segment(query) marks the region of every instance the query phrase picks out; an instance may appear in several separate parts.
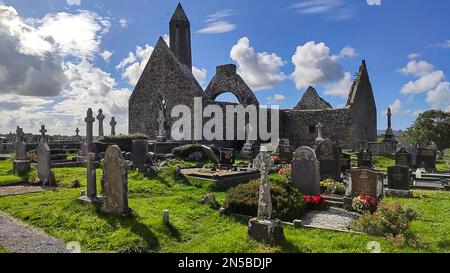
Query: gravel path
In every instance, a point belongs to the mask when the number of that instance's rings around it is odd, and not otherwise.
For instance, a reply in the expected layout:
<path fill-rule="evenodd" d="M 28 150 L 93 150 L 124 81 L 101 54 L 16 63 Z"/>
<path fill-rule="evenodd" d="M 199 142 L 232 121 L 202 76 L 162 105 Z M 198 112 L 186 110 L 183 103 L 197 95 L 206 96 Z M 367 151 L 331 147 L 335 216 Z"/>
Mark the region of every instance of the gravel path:
<path fill-rule="evenodd" d="M 54 237 L 47 235 L 43 232 L 7 215 L 6 213 L 0 212 L 0 244 L 5 248 L 7 252 L 14 253 L 63 253 L 68 252 L 63 241 Z"/>
<path fill-rule="evenodd" d="M 0 196 L 17 195 L 31 193 L 41 192 L 45 190 L 54 189 L 51 187 L 35 186 L 33 185 L 28 184 L 24 185 L 4 186 L 0 187 Z"/>
<path fill-rule="evenodd" d="M 338 230 L 348 231 L 350 226 L 353 221 L 357 219 L 358 215 L 344 210 L 336 208 L 330 208 L 323 211 L 312 211 L 306 214 L 302 220 L 303 225 L 310 227 Z"/>

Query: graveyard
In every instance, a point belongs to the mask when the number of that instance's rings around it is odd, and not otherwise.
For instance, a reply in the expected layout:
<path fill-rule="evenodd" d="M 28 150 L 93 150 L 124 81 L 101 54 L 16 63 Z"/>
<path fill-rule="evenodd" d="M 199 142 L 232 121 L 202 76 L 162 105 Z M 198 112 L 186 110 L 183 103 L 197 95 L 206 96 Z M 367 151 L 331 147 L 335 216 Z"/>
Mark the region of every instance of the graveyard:
<path fill-rule="evenodd" d="M 87 100 L 73 117 L 74 123 L 58 122 L 60 135 L 53 134 L 56 126 L 42 121 L 23 124 L 24 120 L 13 120 L 15 131 L 0 135 L 0 255 L 6 253 L 311 253 L 450 253 L 450 141 L 450 112 L 436 108 L 420 111 L 403 132 L 394 128 L 393 117 L 412 114 L 390 104 L 385 111 L 377 107 L 379 93 L 373 89 L 367 61 L 363 59 L 343 97 L 347 102 L 334 107 L 322 97 L 310 83 L 295 107 L 266 107 L 250 84 L 251 80 L 242 76 L 242 64 L 219 64 L 208 85 L 194 77 L 198 70 L 192 63 L 191 27 L 187 12 L 179 3 L 165 24 L 170 34 L 162 34 L 146 60 L 137 65 L 142 69 L 127 96 L 125 110 L 118 111 L 113 107 L 104 107 L 96 100 Z M 238 102 L 215 100 L 227 91 L 235 96 Z M 329 58 L 332 63 L 353 54 L 344 52 Z M 131 51 L 128 59 L 117 65 L 117 69 L 137 58 Z M 88 90 L 101 88 L 115 81 L 107 81 Z M 265 51 L 253 59 L 266 59 L 269 55 Z"/>

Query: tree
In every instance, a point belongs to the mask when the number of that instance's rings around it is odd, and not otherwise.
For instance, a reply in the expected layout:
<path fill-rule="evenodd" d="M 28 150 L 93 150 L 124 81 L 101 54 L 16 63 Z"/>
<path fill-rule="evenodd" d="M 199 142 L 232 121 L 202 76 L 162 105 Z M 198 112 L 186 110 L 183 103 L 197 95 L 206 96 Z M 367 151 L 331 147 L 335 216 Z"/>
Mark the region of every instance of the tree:
<path fill-rule="evenodd" d="M 407 141 L 413 144 L 418 143 L 424 145 L 431 141 L 435 142 L 439 150 L 442 150 L 450 147 L 450 112 L 445 112 L 441 110 L 428 110 L 428 111 L 421 113 L 411 127 L 407 129 L 407 130 L 403 136 Z"/>

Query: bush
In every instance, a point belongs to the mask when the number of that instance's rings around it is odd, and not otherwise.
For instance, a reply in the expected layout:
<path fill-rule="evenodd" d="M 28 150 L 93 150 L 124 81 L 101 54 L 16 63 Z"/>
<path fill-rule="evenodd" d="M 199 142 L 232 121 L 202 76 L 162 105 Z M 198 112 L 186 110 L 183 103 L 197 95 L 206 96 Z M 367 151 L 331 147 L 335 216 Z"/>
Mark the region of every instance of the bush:
<path fill-rule="evenodd" d="M 296 219 L 300 219 L 306 207 L 306 202 L 296 188 L 289 184 L 286 180 L 279 177 L 281 179 L 271 179 L 275 176 L 270 176 L 273 212 L 272 217 L 286 221 L 292 221 Z M 225 209 L 229 212 L 252 216 L 256 216 L 257 212 L 260 183 L 260 180 L 253 180 L 245 184 L 242 184 L 230 190 L 226 197 L 224 205 Z"/>
<path fill-rule="evenodd" d="M 378 202 L 376 198 L 370 195 L 358 195 L 360 196 L 354 198 L 352 202 L 352 206 L 353 210 L 360 213 L 364 213 L 368 212 L 373 213 L 377 210 L 378 204 Z"/>
<path fill-rule="evenodd" d="M 341 195 L 345 194 L 347 187 L 348 186 L 344 183 L 339 182 L 334 180 L 330 178 L 320 182 L 321 191 L 322 193 L 331 194 L 336 194 Z"/>
<path fill-rule="evenodd" d="M 107 147 L 111 145 L 118 145 L 122 151 L 128 152 L 132 152 L 132 144 L 133 140 L 142 139 L 147 139 L 149 138 L 145 135 L 141 134 L 134 134 L 130 135 L 126 135 L 108 136 L 104 136 L 97 139 L 96 148 L 98 149 L 97 152 L 105 152 Z"/>
<path fill-rule="evenodd" d="M 283 166 L 279 171 L 278 174 L 283 177 L 288 181 L 291 181 L 292 174 L 291 165 L 287 165 Z"/>
<path fill-rule="evenodd" d="M 405 210 L 398 203 L 388 204 L 381 203 L 375 213 L 373 214 L 366 213 L 353 224 L 354 229 L 376 236 L 382 236 L 392 241 L 399 246 L 403 246 L 418 247 L 418 242 L 416 237 L 410 229 L 410 223 L 418 217 L 417 213 L 413 210 L 409 208 Z"/>

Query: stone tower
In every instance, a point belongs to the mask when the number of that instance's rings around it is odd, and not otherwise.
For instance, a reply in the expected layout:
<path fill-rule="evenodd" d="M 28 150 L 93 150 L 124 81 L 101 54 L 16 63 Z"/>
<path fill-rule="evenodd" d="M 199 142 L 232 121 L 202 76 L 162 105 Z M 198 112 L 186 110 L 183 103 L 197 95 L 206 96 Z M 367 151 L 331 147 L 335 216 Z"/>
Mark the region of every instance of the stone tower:
<path fill-rule="evenodd" d="M 170 47 L 172 51 L 177 58 L 181 63 L 186 65 L 191 71 L 192 69 L 191 41 L 190 23 L 180 3 L 179 3 L 174 13 L 171 18 L 169 25 L 170 25 Z"/>
<path fill-rule="evenodd" d="M 354 81 L 348 98 L 347 107 L 350 107 L 353 119 L 353 139 L 356 141 L 361 140 L 371 142 L 377 142 L 377 110 L 372 88 L 365 60 L 363 60 L 360 66 L 359 71 Z"/>

